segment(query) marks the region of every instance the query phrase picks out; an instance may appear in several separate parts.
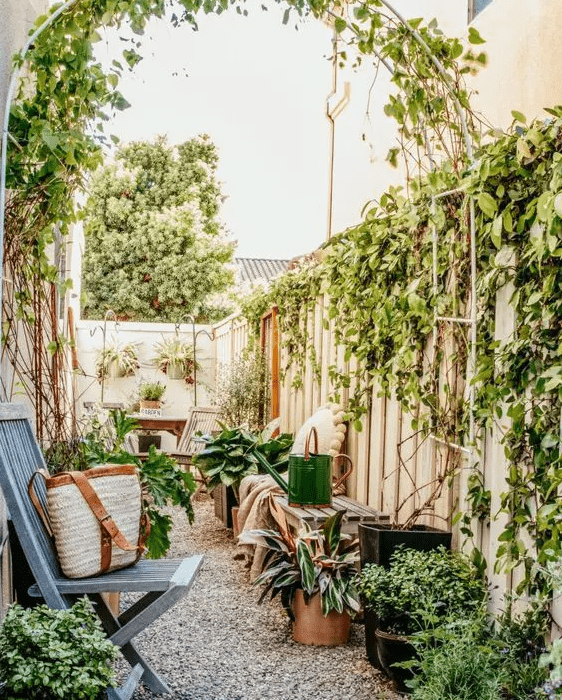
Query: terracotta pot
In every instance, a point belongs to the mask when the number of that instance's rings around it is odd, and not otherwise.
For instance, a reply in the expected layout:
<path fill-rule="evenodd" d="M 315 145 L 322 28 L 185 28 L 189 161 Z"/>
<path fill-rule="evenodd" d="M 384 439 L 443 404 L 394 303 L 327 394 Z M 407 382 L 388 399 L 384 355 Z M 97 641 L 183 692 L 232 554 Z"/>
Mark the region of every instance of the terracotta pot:
<path fill-rule="evenodd" d="M 325 617 L 322 613 L 320 594 L 314 594 L 307 605 L 304 600 L 303 590 L 297 590 L 293 602 L 293 611 L 295 618 L 293 630 L 293 639 L 297 642 L 310 645 L 333 646 L 348 643 L 351 618 L 347 612 L 339 613 L 333 610 Z"/>
<path fill-rule="evenodd" d="M 161 407 L 161 402 L 159 401 L 140 400 L 140 413 L 144 415 L 153 416 L 161 416 L 162 412 Z"/>
<path fill-rule="evenodd" d="M 110 609 L 115 617 L 118 617 L 120 613 L 120 592 L 105 592 L 101 594 Z"/>

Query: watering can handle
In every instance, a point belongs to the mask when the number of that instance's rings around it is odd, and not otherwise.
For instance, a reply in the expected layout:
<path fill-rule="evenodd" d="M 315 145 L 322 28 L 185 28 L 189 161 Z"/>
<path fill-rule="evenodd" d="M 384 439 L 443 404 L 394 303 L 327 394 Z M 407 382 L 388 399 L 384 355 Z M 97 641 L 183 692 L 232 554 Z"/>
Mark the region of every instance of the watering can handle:
<path fill-rule="evenodd" d="M 335 489 L 348 478 L 351 474 L 353 470 L 353 463 L 350 457 L 346 454 L 340 453 L 334 457 L 334 461 L 341 457 L 348 460 L 350 466 L 347 472 L 342 475 L 333 485 L 332 488 Z"/>
<path fill-rule="evenodd" d="M 305 461 L 309 461 L 310 457 L 310 440 L 312 434 L 315 438 L 315 452 L 318 453 L 318 434 L 316 426 L 312 426 L 309 431 L 306 438 L 305 444 L 304 457 Z"/>

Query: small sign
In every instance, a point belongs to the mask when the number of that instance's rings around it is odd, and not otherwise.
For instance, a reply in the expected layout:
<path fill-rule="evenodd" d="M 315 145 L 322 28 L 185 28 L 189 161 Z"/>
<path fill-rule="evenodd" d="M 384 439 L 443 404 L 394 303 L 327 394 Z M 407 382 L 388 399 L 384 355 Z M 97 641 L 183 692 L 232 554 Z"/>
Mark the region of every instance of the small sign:
<path fill-rule="evenodd" d="M 157 408 L 144 408 L 144 407 L 140 409 L 140 414 L 149 417 L 161 417 L 162 415 L 162 410 L 161 408 L 155 409 Z"/>

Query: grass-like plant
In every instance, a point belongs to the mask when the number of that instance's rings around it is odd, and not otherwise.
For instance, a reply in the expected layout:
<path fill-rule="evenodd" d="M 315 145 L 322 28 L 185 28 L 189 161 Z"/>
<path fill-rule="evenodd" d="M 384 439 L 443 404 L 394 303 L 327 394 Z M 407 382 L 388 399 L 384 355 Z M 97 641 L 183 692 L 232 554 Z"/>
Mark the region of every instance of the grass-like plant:
<path fill-rule="evenodd" d="M 137 349 L 132 342 L 122 346 L 118 345 L 107 347 L 99 353 L 96 362 L 96 375 L 99 381 L 108 377 L 112 366 L 115 366 L 118 375 L 124 377 L 133 376 L 140 366 L 139 362 Z"/>
<path fill-rule="evenodd" d="M 160 401 L 166 390 L 166 385 L 159 382 L 145 382 L 140 384 L 138 392 L 140 400 L 147 401 Z"/>
<path fill-rule="evenodd" d="M 183 342 L 177 337 L 172 337 L 163 340 L 161 343 L 157 343 L 154 347 L 156 354 L 153 360 L 154 364 L 165 374 L 170 374 L 171 368 L 175 366 L 179 367 L 182 377 L 187 384 L 194 384 L 194 369 L 196 364 L 194 358 L 194 351 L 193 346 Z M 197 371 L 201 368 L 197 363 Z"/>

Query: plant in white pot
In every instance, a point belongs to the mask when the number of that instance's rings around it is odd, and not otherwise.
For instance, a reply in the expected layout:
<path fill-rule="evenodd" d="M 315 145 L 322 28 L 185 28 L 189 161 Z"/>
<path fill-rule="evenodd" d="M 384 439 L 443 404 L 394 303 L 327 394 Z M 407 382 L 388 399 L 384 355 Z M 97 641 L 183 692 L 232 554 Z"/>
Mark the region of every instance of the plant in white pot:
<path fill-rule="evenodd" d="M 293 639 L 300 643 L 318 645 L 336 645 L 348 642 L 351 618 L 360 610 L 359 594 L 355 586 L 356 564 L 359 559 L 358 542 L 349 535 L 341 532 L 341 524 L 345 511 L 339 511 L 327 519 L 321 529 L 312 531 L 307 527 L 294 536 L 290 531 L 283 513 L 275 504 L 275 516 L 279 530 L 257 530 L 241 533 L 241 541 L 262 546 L 268 548 L 263 571 L 254 583 L 265 586 L 260 603 L 270 591 L 272 598 L 279 594 L 283 605 L 294 622 Z"/>
<path fill-rule="evenodd" d="M 156 352 L 153 361 L 160 371 L 167 375 L 169 379 L 178 380 L 182 379 L 188 384 L 194 384 L 194 375 L 195 363 L 193 346 L 185 343 L 175 336 L 164 340 L 153 347 Z M 198 365 L 196 369 L 201 369 Z"/>
<path fill-rule="evenodd" d="M 119 378 L 133 376 L 140 366 L 137 349 L 133 343 L 129 343 L 125 345 L 114 345 L 107 347 L 100 352 L 96 361 L 96 374 L 99 381 L 108 378 Z"/>

